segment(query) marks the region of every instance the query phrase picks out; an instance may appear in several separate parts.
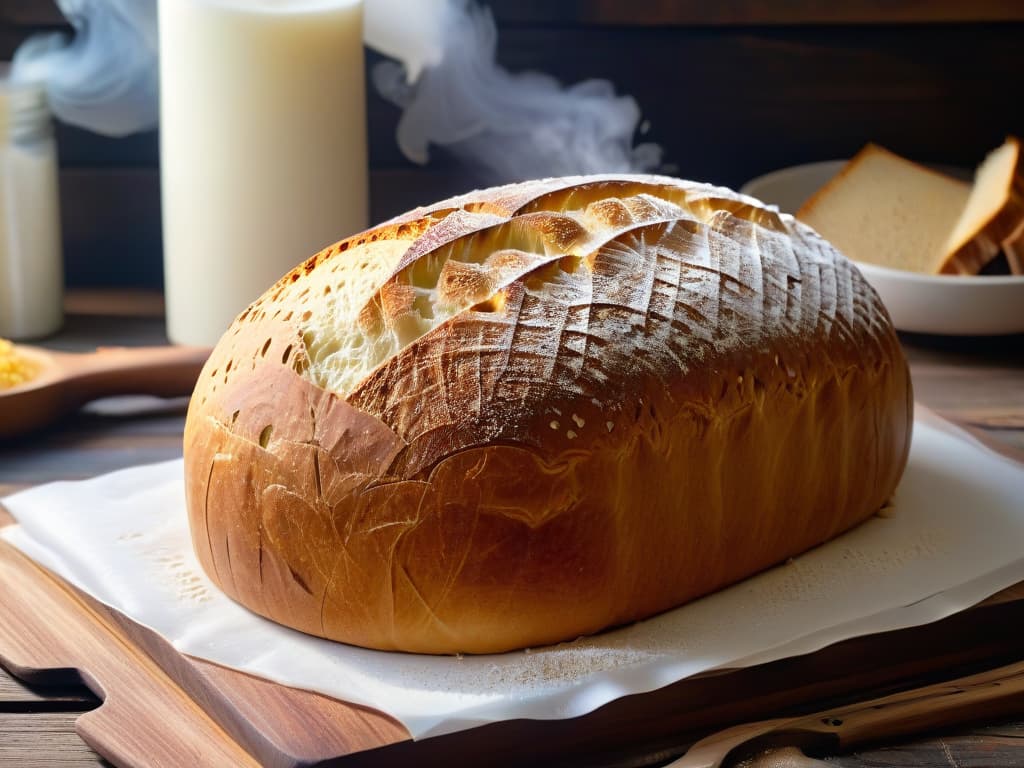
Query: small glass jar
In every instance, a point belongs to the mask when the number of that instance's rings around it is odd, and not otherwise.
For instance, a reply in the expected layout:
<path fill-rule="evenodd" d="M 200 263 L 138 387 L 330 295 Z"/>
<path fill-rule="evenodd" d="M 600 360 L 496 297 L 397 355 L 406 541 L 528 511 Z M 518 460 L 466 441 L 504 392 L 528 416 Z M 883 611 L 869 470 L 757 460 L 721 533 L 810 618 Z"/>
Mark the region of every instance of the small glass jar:
<path fill-rule="evenodd" d="M 35 84 L 10 82 L 8 65 L 0 65 L 0 338 L 25 339 L 45 336 L 59 330 L 63 320 L 63 267 L 59 213 L 57 159 L 52 120 L 43 88 Z"/>

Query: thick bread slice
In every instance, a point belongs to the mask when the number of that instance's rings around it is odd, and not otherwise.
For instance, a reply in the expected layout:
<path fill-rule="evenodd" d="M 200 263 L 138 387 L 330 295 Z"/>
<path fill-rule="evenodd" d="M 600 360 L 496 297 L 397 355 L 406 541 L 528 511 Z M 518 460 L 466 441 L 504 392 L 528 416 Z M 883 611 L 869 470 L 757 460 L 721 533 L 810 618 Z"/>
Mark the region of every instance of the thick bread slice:
<path fill-rule="evenodd" d="M 313 634 L 369 647 L 433 653 L 490 652 L 556 642 L 650 616 L 736 581 L 827 540 L 872 515 L 889 499 L 907 459 L 912 397 L 907 367 L 885 309 L 854 267 L 808 227 L 727 190 L 663 177 L 608 176 L 547 180 L 476 192 L 412 212 L 326 249 L 296 268 L 237 318 L 209 359 L 190 404 L 185 437 L 187 502 L 194 546 L 204 569 L 227 594 L 259 614 Z"/>
<path fill-rule="evenodd" d="M 844 254 L 855 261 L 923 273 L 937 273 L 948 258 L 950 233 L 960 219 L 971 197 L 971 188 L 968 184 L 948 177 L 912 162 L 873 144 L 867 144 L 836 176 L 801 207 L 796 216 L 820 233 Z"/>
<path fill-rule="evenodd" d="M 937 271 L 948 274 L 976 274 L 999 253 L 1003 242 L 1012 239 L 1015 232 L 1024 220 L 1024 198 L 1019 187 L 1021 177 L 1024 172 L 1024 162 L 1019 141 L 1011 136 L 1004 144 L 990 153 L 977 171 L 969 199 L 962 214 L 950 234 L 944 249 L 946 254 Z"/>

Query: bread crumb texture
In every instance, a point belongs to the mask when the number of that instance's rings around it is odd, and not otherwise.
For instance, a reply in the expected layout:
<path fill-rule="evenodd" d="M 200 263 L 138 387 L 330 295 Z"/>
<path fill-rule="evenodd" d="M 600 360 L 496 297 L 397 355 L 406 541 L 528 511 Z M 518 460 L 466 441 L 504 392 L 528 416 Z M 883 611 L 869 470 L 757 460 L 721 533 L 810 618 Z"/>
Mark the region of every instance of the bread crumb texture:
<path fill-rule="evenodd" d="M 0 389 L 11 388 L 25 383 L 34 378 L 37 372 L 37 366 L 15 352 L 14 346 L 10 341 L 0 338 Z"/>

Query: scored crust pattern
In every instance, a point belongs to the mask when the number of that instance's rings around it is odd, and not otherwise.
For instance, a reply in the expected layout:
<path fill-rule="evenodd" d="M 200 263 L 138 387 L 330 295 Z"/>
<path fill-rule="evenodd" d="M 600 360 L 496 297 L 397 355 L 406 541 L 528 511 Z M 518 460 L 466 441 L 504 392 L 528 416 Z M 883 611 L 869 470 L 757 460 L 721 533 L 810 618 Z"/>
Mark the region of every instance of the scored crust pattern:
<path fill-rule="evenodd" d="M 758 346 L 762 339 L 825 337 L 849 344 L 873 340 L 889 321 L 859 274 L 824 241 L 796 222 L 722 190 L 677 182 L 608 180 L 574 185 L 536 196 L 505 217 L 497 205 L 449 207 L 398 225 L 395 235 L 412 240 L 396 270 L 355 313 L 357 328 L 335 327 L 320 317 L 315 303 L 285 320 L 299 319 L 295 336 L 281 353 L 303 376 L 381 419 L 408 444 L 443 426 L 473 423 L 482 441 L 502 436 L 547 399 L 599 397 L 604 414 L 622 404 L 623 388 L 642 375 L 671 379 L 711 356 Z M 281 306 L 296 306 L 346 273 L 344 242 L 309 261 L 284 280 L 271 302 Z M 336 384 L 331 378 L 331 352 L 369 360 Z M 255 350 L 235 349 L 233 358 L 255 357 Z M 256 304 L 251 314 L 265 319 L 264 300 Z M 475 388 L 449 385 L 475 379 Z"/>

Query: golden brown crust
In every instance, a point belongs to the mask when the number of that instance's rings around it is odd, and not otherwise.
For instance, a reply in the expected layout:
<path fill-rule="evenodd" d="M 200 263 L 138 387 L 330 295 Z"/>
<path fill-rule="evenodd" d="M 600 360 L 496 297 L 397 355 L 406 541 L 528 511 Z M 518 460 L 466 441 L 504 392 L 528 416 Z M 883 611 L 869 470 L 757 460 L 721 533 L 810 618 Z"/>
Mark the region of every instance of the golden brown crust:
<path fill-rule="evenodd" d="M 1018 226 L 1002 243 L 1002 249 L 1006 256 L 1011 274 L 1016 275 L 1024 275 L 1024 219 L 1022 219 Z"/>
<path fill-rule="evenodd" d="M 464 308 L 408 340 L 347 393 L 334 394 L 313 383 L 302 335 L 306 277 L 326 261 L 358 257 L 358 237 L 321 253 L 283 279 L 236 321 L 214 352 L 193 398 L 186 428 L 187 497 L 195 547 L 203 567 L 226 593 L 258 613 L 310 633 L 369 647 L 436 653 L 490 652 L 554 642 L 646 617 L 722 587 L 827 540 L 872 515 L 890 497 L 905 463 L 910 439 L 911 393 L 907 367 L 883 306 L 855 269 L 807 227 L 722 189 L 657 177 L 604 177 L 534 182 L 475 193 L 412 212 L 361 236 L 408 241 L 397 267 L 358 315 L 369 338 L 417 311 L 408 297 L 431 280 L 444 301 Z"/>
<path fill-rule="evenodd" d="M 1004 206 L 976 233 L 974 237 L 951 253 L 941 264 L 938 271 L 942 274 L 976 275 L 1003 251 L 1007 253 L 1013 263 L 1020 238 L 1021 229 L 1024 224 L 1024 195 L 1012 190 Z"/>

